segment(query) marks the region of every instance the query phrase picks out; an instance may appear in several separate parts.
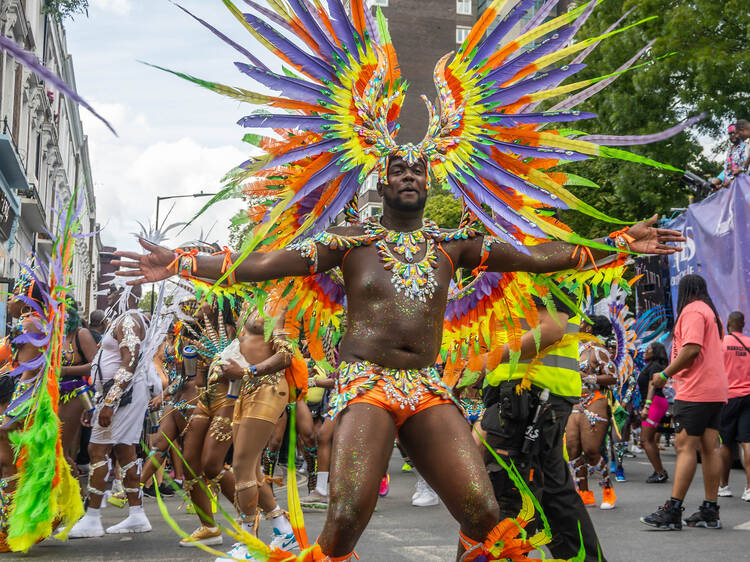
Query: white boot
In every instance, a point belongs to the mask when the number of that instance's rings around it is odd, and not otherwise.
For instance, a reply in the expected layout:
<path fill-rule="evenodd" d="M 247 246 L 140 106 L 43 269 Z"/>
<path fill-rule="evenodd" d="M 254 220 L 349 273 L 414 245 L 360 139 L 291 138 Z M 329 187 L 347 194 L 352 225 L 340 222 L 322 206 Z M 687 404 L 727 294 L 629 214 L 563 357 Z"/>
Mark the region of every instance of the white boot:
<path fill-rule="evenodd" d="M 105 533 L 101 521 L 100 510 L 98 509 L 89 508 L 84 515 L 73 527 L 67 537 L 73 539 L 78 538 L 102 537 Z"/>
<path fill-rule="evenodd" d="M 106 529 L 107 534 L 116 534 L 139 533 L 151 531 L 152 527 L 144 511 L 142 506 L 131 506 L 129 509 L 129 515 L 126 519 L 119 523 Z"/>

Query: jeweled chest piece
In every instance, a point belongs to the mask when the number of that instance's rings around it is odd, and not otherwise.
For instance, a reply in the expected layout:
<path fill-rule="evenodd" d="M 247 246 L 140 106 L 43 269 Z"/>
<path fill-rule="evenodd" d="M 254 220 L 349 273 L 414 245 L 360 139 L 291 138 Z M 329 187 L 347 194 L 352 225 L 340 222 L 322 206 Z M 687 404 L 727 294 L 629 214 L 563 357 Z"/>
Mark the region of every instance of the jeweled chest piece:
<path fill-rule="evenodd" d="M 365 225 L 366 230 L 369 235 L 379 238 L 375 244 L 385 270 L 392 271 L 391 282 L 398 293 L 402 293 L 409 298 L 423 302 L 432 297 L 437 287 L 434 270 L 438 267 L 438 258 L 432 234 L 439 232 L 435 224 L 426 221 L 421 229 L 411 232 L 400 232 L 388 230 L 379 223 L 371 222 Z M 426 243 L 425 256 L 418 262 L 414 263 L 414 256 L 419 253 L 422 243 Z M 401 261 L 395 254 L 405 257 L 406 262 Z M 393 244 L 392 250 L 389 244 Z"/>

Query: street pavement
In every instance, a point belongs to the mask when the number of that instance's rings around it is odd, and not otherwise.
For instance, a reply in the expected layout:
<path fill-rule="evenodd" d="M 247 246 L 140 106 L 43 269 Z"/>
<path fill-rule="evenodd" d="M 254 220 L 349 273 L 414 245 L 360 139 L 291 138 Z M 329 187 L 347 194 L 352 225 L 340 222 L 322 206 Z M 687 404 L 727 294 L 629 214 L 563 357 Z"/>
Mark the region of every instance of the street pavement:
<path fill-rule="evenodd" d="M 720 499 L 723 530 L 685 529 L 681 532 L 661 532 L 651 530 L 638 521 L 639 516 L 652 512 L 670 496 L 670 484 L 644 484 L 645 479 L 652 471 L 644 454 L 635 459 L 626 459 L 625 465 L 628 483 L 617 483 L 617 508 L 612 511 L 590 510 L 609 562 L 638 560 L 646 562 L 697 561 L 715 560 L 717 556 L 724 560 L 750 560 L 750 503 L 739 500 L 744 484 L 743 472 L 732 470 L 731 485 L 736 497 Z M 456 552 L 457 527 L 444 507 L 416 508 L 409 505 L 416 477 L 412 474 L 400 473 L 401 459 L 396 453 L 390 464 L 391 490 L 388 496 L 380 499 L 377 509 L 357 548 L 361 560 L 389 562 L 414 561 L 435 562 L 453 560 Z M 178 547 L 178 538 L 161 516 L 155 500 L 146 498 L 145 505 L 154 529 L 151 533 L 123 536 L 107 536 L 97 539 L 73 540 L 66 543 L 48 540 L 34 547 L 28 555 L 2 554 L 0 560 L 108 561 L 152 560 L 165 561 L 210 561 L 215 557 L 194 549 Z M 185 513 L 177 498 L 167 499 L 168 509 L 183 530 L 190 532 L 197 526 L 197 518 Z M 686 500 L 686 515 L 692 513 L 703 499 L 702 479 L 699 468 Z M 309 536 L 316 537 L 322 528 L 324 513 L 305 513 Z M 111 506 L 103 511 L 104 527 L 119 522 L 127 512 Z M 672 475 L 674 464 L 674 452 L 670 449 L 664 453 L 667 469 Z M 266 522 L 261 522 L 261 539 L 270 540 L 271 528 Z M 222 550 L 228 550 L 232 539 L 226 535 Z M 280 499 L 287 493 L 284 489 L 276 492 Z"/>

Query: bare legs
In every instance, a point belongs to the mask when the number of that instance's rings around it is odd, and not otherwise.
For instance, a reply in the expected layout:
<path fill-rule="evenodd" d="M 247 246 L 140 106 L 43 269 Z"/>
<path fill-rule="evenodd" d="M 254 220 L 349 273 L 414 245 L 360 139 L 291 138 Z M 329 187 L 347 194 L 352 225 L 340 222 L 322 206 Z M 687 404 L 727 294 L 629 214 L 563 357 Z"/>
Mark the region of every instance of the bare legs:
<path fill-rule="evenodd" d="M 672 497 L 679 500 L 684 500 L 697 468 L 697 451 L 701 451 L 702 468 L 704 479 L 705 499 L 716 503 L 722 464 L 719 449 L 719 439 L 718 431 L 714 429 L 706 429 L 702 436 L 689 436 L 684 428 L 675 438 L 675 446 L 677 453 L 674 481 L 672 491 Z"/>
<path fill-rule="evenodd" d="M 499 509 L 492 486 L 485 468 L 482 456 L 471 435 L 469 425 L 455 406 L 447 404 L 433 407 L 418 413 L 406 421 L 399 432 L 399 439 L 417 470 L 443 501 L 451 514 L 458 521 L 462 533 L 477 542 L 482 542 L 499 521 Z M 459 556 L 464 552 L 460 548 Z"/>
<path fill-rule="evenodd" d="M 333 557 L 345 556 L 351 553 L 370 519 L 377 502 L 380 479 L 386 471 L 396 432 L 395 424 L 390 414 L 381 408 L 368 404 L 357 403 L 350 406 L 339 415 L 334 432 L 334 446 L 331 460 L 330 497 L 326 520 L 319 542 L 324 554 Z"/>
<path fill-rule="evenodd" d="M 440 405 L 420 412 L 405 422 L 400 432 L 400 439 L 419 471 L 442 498 L 449 510 L 458 521 L 464 534 L 477 541 L 483 541 L 499 520 L 499 509 L 479 452 L 471 437 L 469 427 L 457 409 L 451 405 Z M 331 469 L 331 491 L 329 508 L 325 525 L 319 541 L 324 553 L 333 557 L 347 555 L 352 552 L 371 516 L 378 498 L 379 480 L 386 470 L 396 431 L 395 424 L 389 412 L 372 405 L 359 403 L 349 407 L 339 416 L 334 434 L 334 445 Z"/>
<path fill-rule="evenodd" d="M 659 474 L 664 474 L 665 471 L 662 462 L 658 446 L 658 436 L 657 429 L 644 424 L 642 424 L 641 434 L 642 444 L 647 456 L 655 471 Z"/>
<path fill-rule="evenodd" d="M 599 470 L 602 474 L 602 481 L 606 482 L 608 472 L 606 466 L 603 466 L 600 450 L 608 428 L 608 422 L 598 419 L 592 427 L 585 413 L 575 413 L 570 416 L 566 430 L 566 441 L 569 459 L 574 465 L 576 480 L 581 491 L 589 490 L 588 481 L 588 471 L 589 467 Z M 607 418 L 607 400 L 600 399 L 590 403 L 587 409 L 601 418 Z"/>
<path fill-rule="evenodd" d="M 260 467 L 263 450 L 275 426 L 273 423 L 263 420 L 247 418 L 234 426 L 234 450 L 233 461 L 236 491 L 235 503 L 244 523 L 250 523 L 254 520 L 259 499 L 259 490 L 265 480 Z M 269 492 L 271 487 L 266 486 Z"/>
<path fill-rule="evenodd" d="M 75 460 L 80 445 L 81 425 L 81 416 L 83 412 L 83 405 L 80 399 L 74 398 L 66 402 L 60 401 L 58 407 L 58 415 L 60 419 L 61 427 L 61 438 L 64 456 L 71 468 L 74 475 L 78 474 L 77 466 Z"/>
<path fill-rule="evenodd" d="M 189 476 L 185 482 L 187 488 L 202 524 L 208 527 L 216 527 L 212 514 L 210 499 L 197 480 L 202 476 L 210 483 L 218 484 L 222 492 L 230 501 L 234 501 L 234 477 L 230 471 L 224 472 L 224 460 L 231 444 L 231 439 L 222 437 L 226 434 L 231 435 L 228 423 L 217 422 L 217 418 L 230 419 L 232 415 L 233 406 L 229 405 L 220 409 L 212 419 L 198 413 L 192 416 L 184 440 L 184 455 Z"/>
<path fill-rule="evenodd" d="M 722 443 L 720 450 L 723 464 L 720 485 L 724 487 L 729 485 L 729 478 L 732 462 L 733 461 L 732 448 Z M 750 489 L 750 443 L 741 443 L 739 444 L 742 449 L 744 467 L 746 474 L 746 489 Z"/>

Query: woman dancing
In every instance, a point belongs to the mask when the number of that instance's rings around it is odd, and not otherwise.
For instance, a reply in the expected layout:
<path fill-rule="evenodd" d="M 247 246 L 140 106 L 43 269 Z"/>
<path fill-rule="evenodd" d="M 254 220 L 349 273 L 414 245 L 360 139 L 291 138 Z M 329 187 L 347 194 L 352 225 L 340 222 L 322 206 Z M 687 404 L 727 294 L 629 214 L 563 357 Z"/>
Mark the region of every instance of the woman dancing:
<path fill-rule="evenodd" d="M 615 369 L 609 352 L 602 342 L 587 342 L 581 347 L 579 368 L 583 384 L 582 396 L 579 402 L 573 409 L 566 427 L 566 444 L 568 455 L 581 498 L 586 506 L 592 506 L 596 504 L 594 493 L 588 486 L 589 473 L 599 472 L 601 477 L 600 482 L 603 494 L 601 509 L 614 509 L 616 498 L 612 485 L 606 460 L 600 453 L 609 425 L 609 410 L 606 392 L 608 386 L 616 383 Z M 590 316 L 594 325 L 584 324 L 581 330 L 604 340 L 610 336 L 612 329 L 609 320 L 602 316 Z"/>
<path fill-rule="evenodd" d="M 249 366 L 243 367 L 231 360 L 222 367 L 224 375 L 232 380 L 242 380 L 242 386 L 234 411 L 233 437 L 234 445 L 233 466 L 235 478 L 235 505 L 240 516 L 242 529 L 253 536 L 257 533 L 256 514 L 258 505 L 273 525 L 274 540 L 269 545 L 287 551 L 298 547 L 290 524 L 284 511 L 277 505 L 268 481 L 261 469 L 261 457 L 279 419 L 290 400 L 290 389 L 284 372 L 291 364 L 292 354 L 290 345 L 282 328 L 284 316 L 279 319 L 270 341 L 266 341 L 264 334 L 264 320 L 257 310 L 252 310 L 248 317 L 239 338 L 240 352 Z M 247 546 L 239 541 L 225 558 L 218 558 L 217 562 L 248 559 Z"/>
<path fill-rule="evenodd" d="M 197 314 L 199 319 L 197 330 L 186 324 L 189 335 L 186 339 L 190 346 L 195 347 L 200 357 L 197 371 L 198 385 L 205 380 L 205 387 L 200 394 L 185 432 L 183 448 L 187 473 L 183 487 L 190 497 L 201 524 L 190 536 L 181 540 L 180 546 L 193 547 L 198 543 L 208 546 L 222 545 L 223 541 L 221 530 L 215 523 L 212 512 L 212 500 L 198 480 L 202 479 L 212 492 L 217 488 L 230 500 L 234 502 L 235 490 L 234 477 L 230 469 L 225 468 L 224 461 L 232 443 L 232 418 L 235 400 L 227 396 L 228 381 L 219 364 L 218 356 L 236 336 L 235 321 L 230 307 L 219 308 L 217 304 L 203 303 Z"/>
<path fill-rule="evenodd" d="M 96 342 L 90 331 L 82 326 L 76 301 L 68 300 L 62 356 L 62 364 L 59 387 L 60 393 L 58 414 L 61 424 L 61 436 L 64 455 L 76 476 L 79 472 L 74 460 L 77 456 L 81 441 L 81 417 L 83 413 L 83 403 L 77 397 L 77 392 L 80 388 L 88 386 L 88 378 L 90 374 L 92 362 L 97 353 L 98 347 Z"/>
<path fill-rule="evenodd" d="M 656 342 L 649 344 L 644 353 L 644 359 L 647 363 L 637 379 L 641 395 L 644 399 L 644 404 L 641 413 L 642 424 L 641 439 L 648 458 L 654 469 L 654 473 L 646 479 L 646 483 L 662 483 L 668 481 L 668 474 L 662 463 L 658 446 L 658 430 L 662 420 L 668 409 L 669 403 L 663 392 L 663 388 L 656 388 L 652 382 L 653 376 L 665 369 L 669 362 L 666 350 L 663 344 Z"/>

